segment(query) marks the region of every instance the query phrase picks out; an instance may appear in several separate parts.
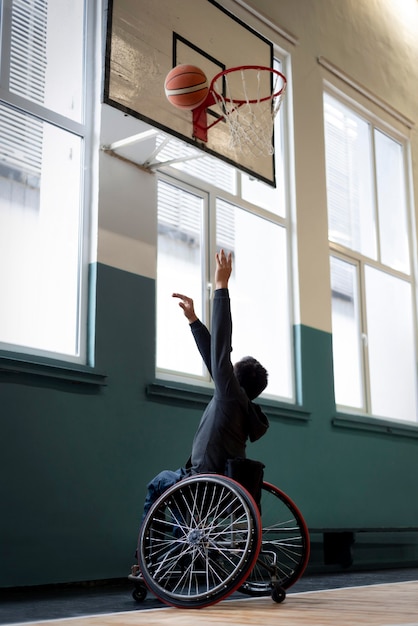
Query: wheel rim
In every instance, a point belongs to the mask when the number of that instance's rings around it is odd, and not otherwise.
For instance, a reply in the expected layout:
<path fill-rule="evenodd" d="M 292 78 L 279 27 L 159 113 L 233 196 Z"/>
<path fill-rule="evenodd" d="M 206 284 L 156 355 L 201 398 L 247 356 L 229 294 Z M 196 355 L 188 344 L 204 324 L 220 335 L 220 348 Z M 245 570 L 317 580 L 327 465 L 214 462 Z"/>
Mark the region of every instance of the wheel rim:
<path fill-rule="evenodd" d="M 225 597 L 238 588 L 256 561 L 261 542 L 261 525 L 258 510 L 249 494 L 234 481 L 217 475 L 200 475 L 182 481 L 167 491 L 153 506 L 146 517 L 140 534 L 139 547 L 140 566 L 146 583 L 159 598 L 173 606 L 207 606 Z"/>

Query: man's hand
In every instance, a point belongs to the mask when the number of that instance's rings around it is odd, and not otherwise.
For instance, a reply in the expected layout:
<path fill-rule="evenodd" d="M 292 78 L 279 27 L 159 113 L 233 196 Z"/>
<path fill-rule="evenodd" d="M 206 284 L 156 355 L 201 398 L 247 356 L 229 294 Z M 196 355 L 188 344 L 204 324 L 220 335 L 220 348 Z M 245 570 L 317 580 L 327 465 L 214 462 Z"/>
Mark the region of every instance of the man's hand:
<path fill-rule="evenodd" d="M 172 293 L 172 297 L 180 299 L 179 305 L 183 310 L 185 316 L 190 324 L 198 319 L 195 313 L 194 308 L 194 304 L 192 299 L 182 294 L 176 293 Z"/>
<path fill-rule="evenodd" d="M 216 253 L 216 260 L 215 283 L 215 289 L 227 288 L 229 279 L 232 272 L 232 253 L 230 252 L 226 256 L 223 249 L 218 253 Z"/>

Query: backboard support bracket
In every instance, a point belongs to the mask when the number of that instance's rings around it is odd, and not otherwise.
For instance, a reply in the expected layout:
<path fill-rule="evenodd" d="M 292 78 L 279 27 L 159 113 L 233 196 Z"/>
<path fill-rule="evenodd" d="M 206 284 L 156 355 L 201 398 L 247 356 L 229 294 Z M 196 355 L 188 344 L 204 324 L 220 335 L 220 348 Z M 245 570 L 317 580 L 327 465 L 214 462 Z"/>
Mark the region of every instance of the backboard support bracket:
<path fill-rule="evenodd" d="M 156 129 L 151 129 L 114 142 L 111 144 L 101 146 L 102 152 L 134 166 L 141 170 L 148 173 L 152 173 L 165 166 L 169 166 L 174 164 L 206 157 L 205 153 L 191 155 L 163 161 L 157 161 L 156 158 L 163 149 L 173 138 L 169 135 L 165 135 Z M 157 136 L 158 135 L 162 136 L 163 140 L 149 155 L 143 162 L 136 161 L 117 152 L 118 150 Z"/>

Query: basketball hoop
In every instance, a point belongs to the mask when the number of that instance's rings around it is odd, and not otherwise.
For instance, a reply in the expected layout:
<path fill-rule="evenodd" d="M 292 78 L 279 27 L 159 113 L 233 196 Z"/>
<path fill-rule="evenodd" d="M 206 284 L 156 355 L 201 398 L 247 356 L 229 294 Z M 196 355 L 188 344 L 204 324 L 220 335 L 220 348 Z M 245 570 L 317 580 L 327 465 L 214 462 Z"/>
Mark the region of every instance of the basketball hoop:
<path fill-rule="evenodd" d="M 268 156 L 273 154 L 274 150 L 273 140 L 274 120 L 280 108 L 285 92 L 287 82 L 285 76 L 279 71 L 269 67 L 248 65 L 231 68 L 218 73 L 213 79 L 210 86 L 208 98 L 202 105 L 193 111 L 194 133 L 195 138 L 207 142 L 207 131 L 223 119 L 229 127 L 230 138 L 229 145 L 234 151 L 242 153 L 250 153 L 256 156 Z M 207 108 L 217 103 L 222 111 L 218 119 L 209 126 L 205 125 Z"/>

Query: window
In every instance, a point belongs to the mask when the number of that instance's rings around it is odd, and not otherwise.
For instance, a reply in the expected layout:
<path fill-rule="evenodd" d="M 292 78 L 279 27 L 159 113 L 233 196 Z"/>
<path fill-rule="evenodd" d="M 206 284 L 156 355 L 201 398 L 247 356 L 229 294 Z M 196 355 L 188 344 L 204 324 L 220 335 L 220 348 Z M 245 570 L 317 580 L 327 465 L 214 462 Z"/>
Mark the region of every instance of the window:
<path fill-rule="evenodd" d="M 84 105 L 93 100 L 91 90 L 85 86 L 92 84 L 92 67 L 84 62 L 94 57 L 91 47 L 93 27 L 92 11 L 94 4 L 83 0 L 4 0 L 0 2 L 1 16 L 0 133 L 0 285 L 3 305 L 0 309 L 0 349 L 81 362 L 87 362 L 86 347 L 87 240 L 88 218 L 83 208 L 87 203 L 89 181 L 85 176 L 85 163 L 91 160 L 92 111 Z"/>
<path fill-rule="evenodd" d="M 209 376 L 196 349 L 191 333 L 176 300 L 171 297 L 173 290 L 193 297 L 197 315 L 209 328 L 215 250 L 222 248 L 233 253 L 233 272 L 230 283 L 233 324 L 233 361 L 250 354 L 258 359 L 269 371 L 269 384 L 265 394 L 289 401 L 294 400 L 293 360 L 293 323 L 289 260 L 289 220 L 286 206 L 285 159 L 281 114 L 276 119 L 276 161 L 278 186 L 274 189 L 227 164 L 171 138 L 160 155 L 161 160 L 184 157 L 184 161 L 178 162 L 159 173 L 158 188 L 157 336 L 157 372 L 159 377 L 208 384 Z M 262 276 L 254 263 L 253 252 L 270 270 Z M 190 159 L 194 149 L 197 158 Z"/>
<path fill-rule="evenodd" d="M 416 350 L 414 290 L 411 256 L 412 249 L 407 190 L 406 142 L 403 138 L 359 114 L 329 94 L 325 94 L 324 101 L 329 238 L 331 257 L 332 324 L 335 396 L 337 405 L 376 416 L 409 421 L 417 421 L 416 388 Z"/>
<path fill-rule="evenodd" d="M 174 310 L 170 298 L 174 291 L 193 297 L 196 314 L 203 320 L 204 296 L 202 288 L 204 274 L 203 259 L 203 244 L 202 240 L 204 216 L 207 211 L 207 198 L 204 193 L 179 185 L 174 181 L 169 183 L 165 178 L 158 181 L 158 251 L 157 274 L 157 367 L 170 371 L 176 371 L 196 377 L 204 376 L 202 361 L 190 340 L 188 324 L 174 324 L 174 316 L 182 313 Z"/>

